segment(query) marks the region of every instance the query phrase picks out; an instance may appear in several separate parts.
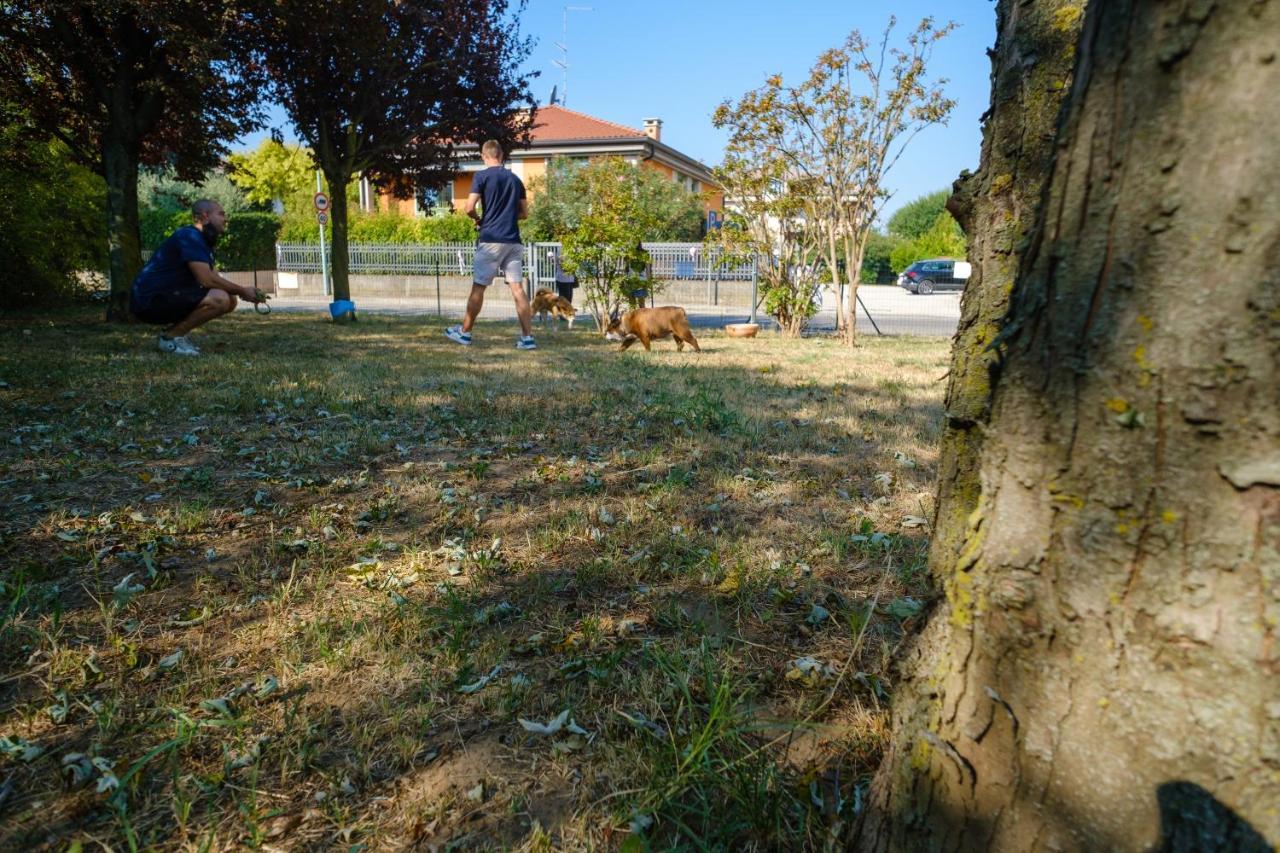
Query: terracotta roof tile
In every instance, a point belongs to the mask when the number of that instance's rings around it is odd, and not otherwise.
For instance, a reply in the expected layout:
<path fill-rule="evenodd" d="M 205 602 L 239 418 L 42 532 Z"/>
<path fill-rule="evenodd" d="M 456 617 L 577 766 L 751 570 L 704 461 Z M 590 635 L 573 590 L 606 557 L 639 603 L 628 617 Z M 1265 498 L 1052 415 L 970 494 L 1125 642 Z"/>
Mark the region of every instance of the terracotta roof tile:
<path fill-rule="evenodd" d="M 642 131 L 557 106 L 540 107 L 537 112 L 535 125 L 530 136 L 534 142 L 628 137 L 644 137 Z"/>

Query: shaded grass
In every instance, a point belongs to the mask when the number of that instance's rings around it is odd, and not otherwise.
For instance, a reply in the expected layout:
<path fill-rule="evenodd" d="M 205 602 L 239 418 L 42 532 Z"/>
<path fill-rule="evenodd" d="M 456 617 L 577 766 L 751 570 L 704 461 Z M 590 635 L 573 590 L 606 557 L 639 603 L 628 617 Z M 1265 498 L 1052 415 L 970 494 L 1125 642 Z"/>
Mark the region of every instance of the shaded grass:
<path fill-rule="evenodd" d="M 544 336 L 536 353 L 514 352 L 508 327 L 482 325 L 470 350 L 447 343 L 437 322 L 368 316 L 349 328 L 302 316 L 228 318 L 205 334 L 201 360 L 164 358 L 141 329 L 102 328 L 86 313 L 7 317 L 0 328 L 0 501 L 10 509 L 0 525 L 0 731 L 10 792 L 0 806 L 3 846 L 61 848 L 76 841 L 124 847 L 443 845 L 520 848 L 791 849 L 828 843 L 852 817 L 883 741 L 890 655 L 929 599 L 923 570 L 946 341 L 872 338 L 851 354 L 826 339 L 740 341 L 707 334 L 703 354 L 617 352 L 584 332 Z M 545 723 L 566 710 L 580 731 L 532 734 L 518 720 Z"/>

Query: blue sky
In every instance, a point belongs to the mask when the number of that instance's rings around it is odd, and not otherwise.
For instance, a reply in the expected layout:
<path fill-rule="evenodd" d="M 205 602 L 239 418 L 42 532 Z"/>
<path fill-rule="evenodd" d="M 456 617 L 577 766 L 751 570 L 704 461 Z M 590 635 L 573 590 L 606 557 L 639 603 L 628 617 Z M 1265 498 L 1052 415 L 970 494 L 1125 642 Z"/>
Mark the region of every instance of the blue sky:
<path fill-rule="evenodd" d="M 977 167 L 980 142 L 979 117 L 988 105 L 990 64 L 984 50 L 994 43 L 995 17 L 992 0 L 932 0 L 800 0 L 796 2 L 661 0 L 639 3 L 616 0 L 578 0 L 570 5 L 591 7 L 591 12 L 575 11 L 568 14 L 569 75 L 567 107 L 636 128 L 646 116 L 663 119 L 663 141 L 712 166 L 720 161 L 726 136 L 711 126 L 710 117 L 717 104 L 758 86 L 773 72 L 799 83 L 820 51 L 840 44 L 851 29 L 858 28 L 870 39 L 879 36 L 891 14 L 898 17 L 896 32 L 902 37 L 924 16 L 956 21 L 961 27 L 936 47 L 931 74 L 949 79 L 946 90 L 957 103 L 948 126 L 931 128 L 917 137 L 886 181 L 895 194 L 887 212 L 922 194 L 948 186 L 962 169 Z M 562 73 L 552 62 L 561 55 L 554 43 L 562 40 L 564 0 L 530 0 L 521 19 L 521 30 L 538 41 L 525 67 L 542 73 L 532 86 L 539 103 L 546 103 L 553 85 L 563 88 Z M 272 121 L 283 124 L 283 114 L 274 110 Z M 262 133 L 245 140 L 256 145 Z"/>

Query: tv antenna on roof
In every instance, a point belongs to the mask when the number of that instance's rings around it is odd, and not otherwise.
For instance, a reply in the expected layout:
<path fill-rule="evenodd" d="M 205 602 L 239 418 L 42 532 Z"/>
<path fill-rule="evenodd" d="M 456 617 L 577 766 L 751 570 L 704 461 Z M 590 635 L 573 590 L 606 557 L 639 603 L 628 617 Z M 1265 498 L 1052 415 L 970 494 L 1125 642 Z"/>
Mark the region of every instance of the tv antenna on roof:
<path fill-rule="evenodd" d="M 560 104 L 567 106 L 568 80 L 568 71 L 569 67 L 568 54 L 567 21 L 569 12 L 592 12 L 594 7 L 571 5 L 565 5 L 563 9 L 563 26 L 562 41 L 554 43 L 563 57 L 552 62 L 563 71 L 562 77 L 561 92 L 559 100 Z"/>

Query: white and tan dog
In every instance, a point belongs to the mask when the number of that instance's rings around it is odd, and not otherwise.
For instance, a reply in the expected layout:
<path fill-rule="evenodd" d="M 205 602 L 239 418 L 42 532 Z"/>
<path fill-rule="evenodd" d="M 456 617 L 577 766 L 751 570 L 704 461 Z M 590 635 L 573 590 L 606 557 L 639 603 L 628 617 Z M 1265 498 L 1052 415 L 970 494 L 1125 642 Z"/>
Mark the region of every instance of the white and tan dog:
<path fill-rule="evenodd" d="M 532 310 L 540 319 L 541 323 L 545 328 L 549 315 L 553 332 L 556 328 L 556 320 L 561 319 L 565 320 L 568 329 L 572 329 L 573 323 L 576 316 L 576 310 L 569 301 L 547 289 L 539 289 L 535 292 L 532 304 Z"/>

